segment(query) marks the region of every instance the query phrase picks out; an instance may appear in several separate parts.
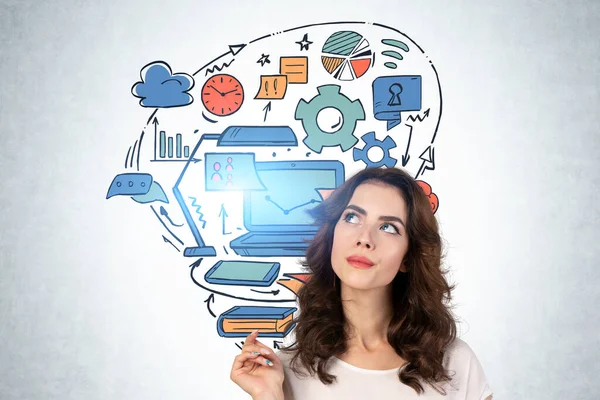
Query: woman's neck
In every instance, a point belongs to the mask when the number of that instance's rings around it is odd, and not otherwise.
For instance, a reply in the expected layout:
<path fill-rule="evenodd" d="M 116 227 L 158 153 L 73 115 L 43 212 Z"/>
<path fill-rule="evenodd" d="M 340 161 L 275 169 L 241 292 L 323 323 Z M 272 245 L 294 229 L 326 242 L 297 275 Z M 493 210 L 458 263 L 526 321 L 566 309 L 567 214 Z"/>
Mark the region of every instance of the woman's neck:
<path fill-rule="evenodd" d="M 393 313 L 390 288 L 383 288 L 375 290 L 364 291 L 346 287 L 342 287 L 342 302 L 349 335 L 348 347 L 361 352 L 373 352 L 385 347 L 389 346 L 387 336 L 388 327 Z"/>

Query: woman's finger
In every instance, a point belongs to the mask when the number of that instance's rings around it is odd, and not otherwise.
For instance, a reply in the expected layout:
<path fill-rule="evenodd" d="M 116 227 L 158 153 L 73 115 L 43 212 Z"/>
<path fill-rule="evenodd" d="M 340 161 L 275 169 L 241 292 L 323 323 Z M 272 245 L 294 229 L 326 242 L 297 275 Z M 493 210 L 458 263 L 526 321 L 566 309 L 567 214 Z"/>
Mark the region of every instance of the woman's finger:
<path fill-rule="evenodd" d="M 262 365 L 265 365 L 270 367 L 274 365 L 274 363 L 263 356 L 255 355 L 256 358 L 250 360 L 257 363 L 258 363 Z M 252 353 L 253 355 L 255 354 L 253 353 Z"/>
<path fill-rule="evenodd" d="M 255 343 L 255 344 L 260 345 L 266 348 L 268 348 L 270 347 L 264 344 L 258 340 L 256 338 Z"/>
<path fill-rule="evenodd" d="M 247 346 L 253 345 L 257 345 L 262 347 L 270 351 L 270 347 L 265 345 L 257 339 L 258 335 L 258 331 L 256 330 L 249 334 L 244 342 L 243 349 Z"/>
<path fill-rule="evenodd" d="M 258 355 L 251 352 L 243 352 L 235 357 L 234 359 L 234 363 L 232 367 L 232 372 L 233 372 L 242 368 L 243 367 L 245 362 L 249 360 L 255 359 Z"/>
<path fill-rule="evenodd" d="M 237 356 L 233 365 L 230 376 L 233 377 L 242 371 L 243 371 L 244 367 L 248 367 L 247 363 L 255 363 L 264 366 L 272 367 L 274 364 L 273 362 L 257 354 L 253 353 L 244 353 Z"/>
<path fill-rule="evenodd" d="M 249 345 L 245 346 L 242 350 L 244 352 L 258 352 L 264 355 L 270 355 L 274 353 L 271 349 L 264 347 L 266 346 L 261 346 L 257 344 L 252 344 L 254 345 Z"/>
<path fill-rule="evenodd" d="M 256 339 L 258 336 L 258 330 L 255 330 L 248 335 L 244 341 L 243 347 L 248 346 L 246 345 L 251 345 L 255 344 Z"/>

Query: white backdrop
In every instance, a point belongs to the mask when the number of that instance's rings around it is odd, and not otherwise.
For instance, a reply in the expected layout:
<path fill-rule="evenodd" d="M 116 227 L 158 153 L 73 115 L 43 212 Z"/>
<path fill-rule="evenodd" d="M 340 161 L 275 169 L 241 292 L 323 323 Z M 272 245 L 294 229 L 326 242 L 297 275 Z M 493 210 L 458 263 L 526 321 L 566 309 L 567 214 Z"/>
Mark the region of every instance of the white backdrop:
<path fill-rule="evenodd" d="M 443 91 L 444 109 L 436 142 L 436 170 L 430 172 L 441 202 L 438 216 L 448 248 L 448 262 L 458 286 L 455 295 L 461 337 L 475 349 L 498 399 L 563 399 L 592 398 L 600 389 L 596 379 L 599 342 L 597 240 L 598 234 L 599 144 L 598 5 L 594 2 L 457 2 L 307 1 L 296 4 L 271 1 L 233 2 L 84 1 L 26 2 L 13 0 L 0 2 L 0 120 L 1 124 L 0 169 L 4 189 L 0 195 L 0 399 L 244 399 L 249 397 L 228 379 L 237 340 L 219 337 L 206 301 L 209 294 L 192 283 L 188 264 L 162 237 L 162 227 L 148 209 L 122 199 L 104 200 L 109 182 L 121 171 L 128 147 L 137 139 L 150 113 L 129 92 L 143 65 L 155 60 L 166 60 L 175 70 L 191 73 L 235 44 L 296 26 L 329 21 L 371 21 L 397 28 L 415 40 L 436 65 Z"/>

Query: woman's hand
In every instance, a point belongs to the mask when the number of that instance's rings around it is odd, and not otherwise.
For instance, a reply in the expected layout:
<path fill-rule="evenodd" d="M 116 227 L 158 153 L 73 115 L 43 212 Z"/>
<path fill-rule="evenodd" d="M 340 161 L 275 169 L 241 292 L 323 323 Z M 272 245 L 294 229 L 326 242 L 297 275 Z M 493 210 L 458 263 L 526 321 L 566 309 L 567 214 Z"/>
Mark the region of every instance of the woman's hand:
<path fill-rule="evenodd" d="M 283 399 L 283 386 L 284 376 L 283 365 L 280 359 L 275 355 L 274 351 L 256 339 L 259 331 L 255 331 L 246 337 L 241 354 L 237 355 L 234 360 L 230 375 L 231 380 L 234 382 L 255 399 L 262 398 Z"/>

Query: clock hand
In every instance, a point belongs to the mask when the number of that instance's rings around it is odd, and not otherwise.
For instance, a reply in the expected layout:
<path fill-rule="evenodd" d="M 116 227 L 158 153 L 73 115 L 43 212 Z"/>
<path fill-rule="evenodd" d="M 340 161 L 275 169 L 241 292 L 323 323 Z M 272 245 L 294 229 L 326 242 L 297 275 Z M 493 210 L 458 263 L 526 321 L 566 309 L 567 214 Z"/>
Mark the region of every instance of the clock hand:
<path fill-rule="evenodd" d="M 224 96 L 224 93 L 221 92 L 215 88 L 211 85 L 207 86 L 213 89 L 217 92 L 222 96 Z"/>
<path fill-rule="evenodd" d="M 239 89 L 235 89 L 233 90 L 227 91 L 229 92 L 222 93 L 222 95 L 225 95 L 229 93 L 235 92 Z"/>

